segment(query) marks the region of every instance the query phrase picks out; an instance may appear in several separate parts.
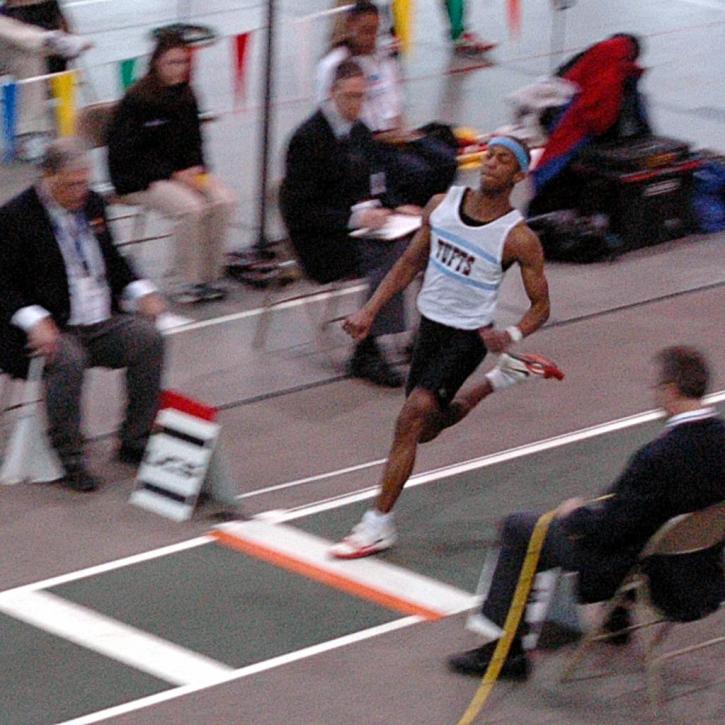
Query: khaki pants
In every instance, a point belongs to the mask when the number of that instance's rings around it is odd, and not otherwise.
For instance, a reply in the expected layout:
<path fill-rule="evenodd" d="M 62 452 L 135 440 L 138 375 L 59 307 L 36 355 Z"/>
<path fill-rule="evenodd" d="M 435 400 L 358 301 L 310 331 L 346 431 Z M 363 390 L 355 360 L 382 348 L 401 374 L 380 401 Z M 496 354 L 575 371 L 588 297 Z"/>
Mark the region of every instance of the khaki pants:
<path fill-rule="evenodd" d="M 228 224 L 235 206 L 235 199 L 231 190 L 214 177 L 209 176 L 205 192 L 200 193 L 179 182 L 168 180 L 154 182 L 146 190 L 123 196 L 123 201 L 157 211 L 171 218 L 175 225 L 176 249 L 175 272 L 183 282 L 194 284 L 213 282 L 221 276 Z"/>
<path fill-rule="evenodd" d="M 0 15 L 0 72 L 5 72 L 20 80 L 42 75 L 46 73 L 45 58 L 47 54 L 44 46 L 45 38 L 48 33 L 43 29 Z M 20 84 L 20 104 L 17 134 L 49 130 L 46 111 L 46 81 Z"/>

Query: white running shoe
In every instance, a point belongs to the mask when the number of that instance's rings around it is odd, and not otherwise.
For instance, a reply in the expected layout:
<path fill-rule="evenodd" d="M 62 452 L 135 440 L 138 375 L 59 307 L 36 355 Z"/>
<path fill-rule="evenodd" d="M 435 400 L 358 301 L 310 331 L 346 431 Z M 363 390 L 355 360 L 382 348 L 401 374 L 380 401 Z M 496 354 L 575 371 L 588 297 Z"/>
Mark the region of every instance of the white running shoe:
<path fill-rule="evenodd" d="M 370 556 L 389 548 L 395 544 L 397 540 L 396 529 L 391 517 L 387 520 L 380 521 L 380 515 L 373 511 L 367 511 L 360 521 L 346 538 L 329 548 L 329 553 L 332 557 L 340 559 L 355 559 Z"/>
<path fill-rule="evenodd" d="M 499 356 L 497 364 L 486 376 L 495 389 L 499 391 L 530 379 L 534 377 L 553 378 L 560 380 L 564 379 L 564 374 L 555 363 L 542 355 L 532 354 L 522 354 L 504 353 Z"/>
<path fill-rule="evenodd" d="M 66 59 L 74 59 L 93 46 L 92 42 L 80 36 L 59 31 L 51 31 L 46 36 L 45 41 L 45 45 L 53 54 L 61 56 Z"/>
<path fill-rule="evenodd" d="M 499 369 L 505 370 L 509 373 L 520 377 L 526 379 L 532 376 L 539 376 L 547 379 L 552 377 L 558 380 L 564 380 L 564 374 L 553 361 L 541 355 L 535 354 L 521 354 L 505 353 L 500 356 L 498 365 Z"/>

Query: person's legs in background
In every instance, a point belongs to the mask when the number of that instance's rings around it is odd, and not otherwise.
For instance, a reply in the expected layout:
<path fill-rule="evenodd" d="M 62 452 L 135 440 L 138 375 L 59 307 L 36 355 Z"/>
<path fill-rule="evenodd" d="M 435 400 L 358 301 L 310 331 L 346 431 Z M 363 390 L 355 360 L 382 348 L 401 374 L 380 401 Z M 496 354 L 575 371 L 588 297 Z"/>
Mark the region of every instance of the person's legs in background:
<path fill-rule="evenodd" d="M 205 193 L 207 200 L 207 215 L 204 244 L 206 253 L 200 261 L 202 266 L 202 283 L 208 290 L 206 299 L 221 299 L 226 296 L 224 290 L 216 284 L 223 275 L 223 265 L 229 225 L 236 206 L 236 200 L 233 191 L 215 177 L 209 175 L 206 182 Z"/>
<path fill-rule="evenodd" d="M 180 284 L 172 290 L 172 299 L 182 304 L 205 301 L 204 288 L 208 251 L 204 243 L 206 236 L 205 231 L 207 208 L 207 202 L 201 194 L 180 183 L 170 180 L 153 182 L 146 190 L 126 195 L 122 199 L 131 204 L 137 204 L 164 214 L 173 220 L 175 241 L 175 258 L 174 277 L 180 279 Z"/>
<path fill-rule="evenodd" d="M 499 540 L 500 550 L 488 593 L 482 607 L 483 616 L 502 629 L 511 605 L 532 535 L 540 515 L 532 512 L 519 512 L 507 516 L 502 523 Z M 550 525 L 538 560 L 537 572 L 561 566 L 566 569 L 575 569 L 570 541 L 560 531 L 555 520 Z M 483 675 L 486 671 L 499 640 L 495 640 L 467 652 L 451 656 L 448 661 L 451 669 L 462 674 Z M 526 679 L 530 671 L 530 665 L 521 642 L 523 617 L 500 675 L 512 679 Z"/>
<path fill-rule="evenodd" d="M 496 43 L 484 40 L 475 33 L 466 30 L 465 23 L 465 0 L 444 0 L 445 7 L 450 27 L 450 36 L 453 46 L 454 52 L 464 55 L 480 55 L 496 47 Z"/>
<path fill-rule="evenodd" d="M 125 416 L 119 433 L 120 439 L 119 458 L 125 462 L 139 464 L 158 408 L 164 357 L 163 339 L 151 320 L 137 315 L 114 315 L 111 319 L 85 329 L 83 333 L 84 343 L 88 351 L 91 365 L 115 369 L 126 368 L 126 404 Z"/>
<path fill-rule="evenodd" d="M 399 293 L 389 301 L 376 318 L 368 338 L 357 344 L 354 354 L 349 364 L 349 371 L 352 376 L 368 379 L 376 384 L 387 387 L 400 387 L 403 383 L 403 376 L 391 367 L 385 358 L 377 342 L 379 336 L 401 333 L 406 329 L 403 293 Z M 388 272 L 407 247 L 408 239 L 393 241 L 358 239 L 356 243 L 359 273 L 368 279 L 368 295 L 372 295 Z"/>
<path fill-rule="evenodd" d="M 46 362 L 44 374 L 47 419 L 49 439 L 59 458 L 66 474 L 65 479 L 70 488 L 81 491 L 91 491 L 98 487 L 98 480 L 87 471 L 83 453 L 84 441 L 81 429 L 81 401 L 85 372 L 91 361 L 78 332 L 71 331 L 61 334 L 57 351 L 52 360 Z"/>

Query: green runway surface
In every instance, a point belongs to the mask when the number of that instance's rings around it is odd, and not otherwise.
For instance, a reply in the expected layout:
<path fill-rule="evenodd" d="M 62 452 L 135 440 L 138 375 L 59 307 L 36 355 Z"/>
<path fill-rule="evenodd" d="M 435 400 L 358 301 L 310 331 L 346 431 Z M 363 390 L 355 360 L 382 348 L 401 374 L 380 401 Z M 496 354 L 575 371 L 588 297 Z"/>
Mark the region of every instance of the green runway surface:
<path fill-rule="evenodd" d="M 208 657 L 236 669 L 400 618 L 399 614 L 214 544 L 210 544 L 53 588 L 52 593 Z"/>
<path fill-rule="evenodd" d="M 567 498 L 577 496 L 597 496 L 614 481 L 635 450 L 658 435 L 664 426 L 661 421 L 640 425 L 523 457 L 507 462 L 459 474 L 405 490 L 395 510 L 400 539 L 394 548 L 380 555 L 381 559 L 472 592 L 476 586 L 487 546 L 495 539 L 497 522 L 508 513 L 523 510 L 546 511 Z M 372 502 L 368 500 L 290 522 L 299 528 L 331 540 L 338 540 L 346 535 Z M 430 445 L 445 445 L 445 433 Z M 722 413 L 725 409 L 725 403 L 716 407 Z"/>
<path fill-rule="evenodd" d="M 169 689 L 169 684 L 84 648 L 0 613 L 0 640 L 2 649 L 3 669 L 0 679 L 0 724 L 5 725 L 36 725 L 55 723 Z"/>

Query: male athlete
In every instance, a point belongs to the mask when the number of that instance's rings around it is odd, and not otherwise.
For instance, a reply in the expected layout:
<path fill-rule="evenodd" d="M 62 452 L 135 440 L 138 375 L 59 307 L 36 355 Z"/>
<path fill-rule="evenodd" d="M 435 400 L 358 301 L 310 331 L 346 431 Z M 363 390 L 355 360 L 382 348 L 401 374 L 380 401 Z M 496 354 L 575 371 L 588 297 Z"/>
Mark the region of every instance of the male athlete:
<path fill-rule="evenodd" d="M 413 469 L 418 444 L 434 439 L 443 429 L 462 420 L 484 397 L 534 376 L 564 378 L 555 364 L 540 356 L 518 356 L 503 354 L 511 345 L 536 331 L 548 319 L 550 306 L 542 246 L 534 233 L 526 226 L 520 213 L 512 208 L 509 197 L 515 184 L 525 178 L 531 157 L 525 145 L 510 137 L 496 136 L 488 144 L 478 190 L 454 186 L 444 195 L 433 196 L 423 212 L 423 225 L 404 253 L 363 308 L 345 320 L 344 329 L 358 342 L 366 337 L 378 312 L 392 296 L 407 287 L 422 269 L 427 269 L 417 305 L 422 316 L 407 382 L 407 399 L 397 419 L 393 441 L 375 508 L 367 512 L 346 538 L 331 548 L 332 556 L 343 559 L 361 558 L 388 548 L 396 542 L 392 509 Z M 506 269 L 517 263 L 530 305 L 517 325 L 498 331 L 493 325 L 499 289 Z M 501 354 L 495 368 L 486 374 L 486 380 L 456 395 L 463 382 L 474 372 L 488 351 Z"/>

